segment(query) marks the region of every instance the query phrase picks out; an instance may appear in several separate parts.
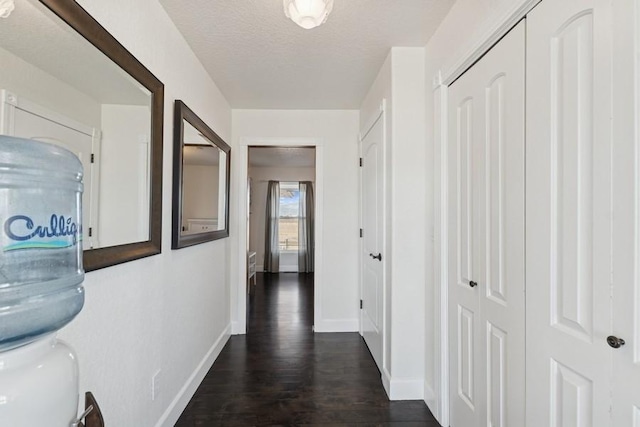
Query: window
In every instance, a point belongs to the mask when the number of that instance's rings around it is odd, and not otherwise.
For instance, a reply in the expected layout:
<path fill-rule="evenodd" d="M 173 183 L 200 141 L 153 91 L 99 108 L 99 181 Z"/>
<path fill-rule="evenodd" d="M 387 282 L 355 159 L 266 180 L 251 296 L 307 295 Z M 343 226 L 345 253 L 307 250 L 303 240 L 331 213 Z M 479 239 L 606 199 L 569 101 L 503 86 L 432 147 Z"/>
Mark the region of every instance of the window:
<path fill-rule="evenodd" d="M 280 251 L 298 251 L 298 230 L 299 208 L 299 182 L 280 182 L 279 213 L 279 243 Z"/>

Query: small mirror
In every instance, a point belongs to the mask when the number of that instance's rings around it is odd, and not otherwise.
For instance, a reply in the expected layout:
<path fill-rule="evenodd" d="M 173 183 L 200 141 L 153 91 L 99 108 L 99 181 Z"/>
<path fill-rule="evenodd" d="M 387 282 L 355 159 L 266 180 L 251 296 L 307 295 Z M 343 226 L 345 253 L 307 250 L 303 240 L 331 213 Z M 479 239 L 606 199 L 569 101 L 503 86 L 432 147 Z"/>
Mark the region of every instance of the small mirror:
<path fill-rule="evenodd" d="M 230 165 L 230 147 L 191 110 L 182 101 L 175 101 L 173 190 L 173 221 L 172 248 L 176 249 L 222 238 L 228 237 L 228 213 Z"/>
<path fill-rule="evenodd" d="M 84 270 L 89 271 L 160 253 L 161 247 L 162 199 L 162 154 L 164 85 L 77 3 L 69 0 L 24 0 L 15 3 L 15 9 L 4 13 L 0 21 L 0 134 L 33 139 L 60 145 L 74 152 L 80 159 L 84 167 L 83 224 Z"/>

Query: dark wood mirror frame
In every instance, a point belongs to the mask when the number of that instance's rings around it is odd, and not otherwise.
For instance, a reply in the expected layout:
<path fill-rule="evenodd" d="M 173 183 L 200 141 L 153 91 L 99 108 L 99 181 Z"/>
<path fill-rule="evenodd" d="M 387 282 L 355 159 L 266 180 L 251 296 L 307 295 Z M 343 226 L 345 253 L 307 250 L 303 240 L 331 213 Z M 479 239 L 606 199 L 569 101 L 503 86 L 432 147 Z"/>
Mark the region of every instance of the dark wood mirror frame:
<path fill-rule="evenodd" d="M 173 167 L 173 189 L 172 212 L 172 250 L 224 238 L 229 236 L 230 160 L 230 146 L 210 128 L 190 109 L 180 100 L 176 100 L 174 112 L 174 144 Z M 225 226 L 222 230 L 186 235 L 182 234 L 183 176 L 184 121 L 191 125 L 209 141 L 226 154 L 225 187 Z"/>
<path fill-rule="evenodd" d="M 164 85 L 86 11 L 73 0 L 39 0 L 43 4 L 144 87 L 151 92 L 150 184 L 149 219 L 149 240 L 140 242 L 87 250 L 83 254 L 84 268 L 87 272 L 161 253 L 162 213 L 162 183 Z"/>

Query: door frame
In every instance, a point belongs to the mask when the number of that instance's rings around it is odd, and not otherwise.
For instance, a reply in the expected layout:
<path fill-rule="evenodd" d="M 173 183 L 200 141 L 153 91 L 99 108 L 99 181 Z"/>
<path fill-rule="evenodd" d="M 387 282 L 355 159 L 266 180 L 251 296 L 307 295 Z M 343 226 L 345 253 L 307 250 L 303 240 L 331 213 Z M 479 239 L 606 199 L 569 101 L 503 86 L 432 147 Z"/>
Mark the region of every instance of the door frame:
<path fill-rule="evenodd" d="M 236 149 L 238 160 L 235 164 L 239 169 L 239 185 L 238 194 L 243 195 L 238 200 L 238 218 L 243 218 L 239 222 L 238 235 L 242 237 L 238 239 L 238 280 L 236 284 L 237 302 L 237 325 L 233 333 L 246 334 L 246 303 L 247 297 L 246 288 L 247 266 L 247 243 L 246 238 L 248 231 L 245 219 L 248 212 L 248 207 L 246 194 L 248 190 L 248 170 L 249 146 L 270 147 L 306 147 L 315 148 L 315 224 L 314 277 L 314 331 L 323 332 L 322 302 L 323 280 L 323 209 L 324 185 L 323 181 L 324 171 L 323 159 L 324 151 L 324 139 L 317 138 L 241 137 L 239 145 Z"/>
<path fill-rule="evenodd" d="M 434 148 L 432 161 L 434 174 L 433 179 L 434 183 L 440 182 L 440 191 L 433 185 L 434 243 L 433 278 L 435 285 L 433 299 L 439 303 L 434 306 L 434 342 L 440 347 L 434 350 L 440 354 L 434 358 L 434 390 L 429 390 L 425 384 L 425 398 L 434 395 L 435 401 L 425 399 L 430 408 L 441 425 L 449 426 L 449 357 L 448 286 L 448 243 L 447 239 L 449 227 L 448 218 L 448 147 L 448 87 L 485 54 L 542 0 L 514 0 L 510 8 L 504 13 L 484 24 L 480 37 L 474 37 L 467 45 L 462 54 L 455 57 L 436 72 L 432 81 L 433 109 L 433 138 Z"/>

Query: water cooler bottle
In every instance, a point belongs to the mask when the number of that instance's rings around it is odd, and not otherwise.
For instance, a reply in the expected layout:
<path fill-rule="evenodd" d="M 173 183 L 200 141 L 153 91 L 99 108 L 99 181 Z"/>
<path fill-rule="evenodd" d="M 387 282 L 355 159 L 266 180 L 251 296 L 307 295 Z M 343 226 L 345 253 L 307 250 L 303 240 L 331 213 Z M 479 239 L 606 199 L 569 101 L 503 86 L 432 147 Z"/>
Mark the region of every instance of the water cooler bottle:
<path fill-rule="evenodd" d="M 84 302 L 82 255 L 82 216 L 81 212 L 82 178 L 82 165 L 74 154 L 55 145 L 24 139 L 0 136 L 0 426 L 15 427 L 68 427 L 76 418 L 78 410 L 78 362 L 73 350 L 67 345 L 56 339 L 56 331 L 71 321 L 82 309 Z"/>

